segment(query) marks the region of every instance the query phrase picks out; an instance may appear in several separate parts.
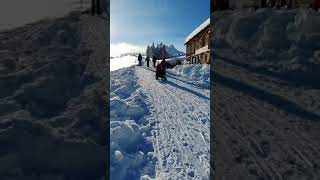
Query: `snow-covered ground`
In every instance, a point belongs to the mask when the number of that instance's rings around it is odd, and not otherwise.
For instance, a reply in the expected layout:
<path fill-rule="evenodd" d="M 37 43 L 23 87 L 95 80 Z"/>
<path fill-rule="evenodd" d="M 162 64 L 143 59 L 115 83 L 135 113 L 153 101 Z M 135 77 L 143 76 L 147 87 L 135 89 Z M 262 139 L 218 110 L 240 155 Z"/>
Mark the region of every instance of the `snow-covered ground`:
<path fill-rule="evenodd" d="M 129 56 L 123 56 L 110 59 L 110 71 L 114 71 L 123 68 L 125 68 L 137 65 L 138 63 L 138 59 L 137 57 L 132 55 L 127 55 Z M 176 57 L 167 59 L 165 60 L 171 64 L 176 64 L 176 61 L 179 60 L 180 60 L 183 64 L 186 58 L 184 57 L 186 56 L 180 56 Z M 141 56 L 143 57 L 142 62 L 142 64 L 146 64 L 145 60 L 146 58 L 146 56 Z M 152 66 L 152 58 L 150 58 L 150 66 Z M 162 60 L 160 59 L 156 61 L 158 63 Z"/>
<path fill-rule="evenodd" d="M 106 156 L 108 148 L 106 118 L 108 114 L 105 83 L 106 83 L 106 68 L 105 58 L 109 53 L 108 43 L 109 31 L 108 20 L 78 12 L 73 12 L 63 17 L 52 19 L 45 19 L 22 27 L 0 32 L 0 39 L 0 152 L 0 179 L 89 179 L 93 180 L 102 179 L 108 179 L 106 174 L 108 162 Z M 10 11 L 13 16 L 20 8 L 25 8 L 15 0 L 17 11 Z M 5 4 L 1 0 L 1 5 Z"/>
<path fill-rule="evenodd" d="M 125 56 L 121 57 L 115 58 L 110 59 L 110 71 L 114 71 L 119 69 L 128 67 L 138 64 L 138 61 L 136 56 Z"/>
<path fill-rule="evenodd" d="M 208 77 L 209 71 L 207 65 L 196 65 L 192 66 L 178 66 L 168 72 L 168 81 L 159 81 L 155 80 L 155 75 L 154 68 L 150 68 L 134 66 L 111 72 L 111 98 L 110 102 L 111 110 L 111 174 L 114 179 L 137 179 L 141 178 L 174 179 L 209 179 L 210 168 L 209 167 L 210 136 L 209 132 L 210 124 L 210 114 L 209 109 L 210 91 L 202 86 L 192 83 L 198 79 L 204 83 L 209 81 Z M 202 75 L 195 75 L 199 73 Z"/>
<path fill-rule="evenodd" d="M 320 59 L 319 55 L 320 43 L 320 13 L 309 9 L 274 9 L 266 8 L 255 11 L 250 9 L 213 13 L 211 17 L 212 21 L 211 31 L 215 34 L 211 39 L 214 55 L 214 87 L 212 88 L 214 96 L 213 107 L 214 117 L 218 117 L 214 123 L 216 147 L 215 152 L 215 164 L 217 176 L 227 179 L 319 179 L 320 175 L 319 165 L 320 159 L 319 153 L 320 145 L 319 133 L 320 125 L 320 103 L 319 95 Z"/>
<path fill-rule="evenodd" d="M 147 105 L 148 101 L 147 97 L 142 89 L 137 82 L 138 78 L 135 72 L 135 67 L 130 67 L 128 68 L 124 68 L 111 72 L 110 81 L 110 115 L 111 119 L 110 126 L 110 155 L 111 163 L 110 161 L 111 179 L 115 180 L 130 179 L 140 179 L 141 176 L 146 175 L 153 176 L 154 172 L 153 154 L 152 143 L 149 138 L 151 129 L 151 122 L 145 117 L 150 113 Z"/>
<path fill-rule="evenodd" d="M 176 66 L 172 69 L 167 69 L 168 73 L 179 77 L 187 78 L 189 82 L 195 85 L 201 86 L 204 88 L 209 88 L 210 80 L 210 65 L 206 64 L 187 64 L 183 65 L 180 65 Z"/>
<path fill-rule="evenodd" d="M 319 64 L 320 62 L 320 14 L 310 9 L 275 10 L 273 9 L 260 9 L 256 11 L 248 9 L 232 12 L 228 12 L 220 15 L 226 19 L 218 22 L 219 16 L 213 17 L 216 21 L 214 28 L 215 35 L 212 39 L 215 43 L 214 47 L 218 53 L 224 52 L 227 54 L 236 54 L 241 57 L 248 59 L 249 64 L 251 59 L 258 59 L 261 61 L 254 62 L 256 67 L 266 67 L 269 71 L 290 73 L 291 72 L 300 71 L 304 69 L 308 71 L 312 68 L 312 64 Z"/>
<path fill-rule="evenodd" d="M 185 58 L 186 59 L 185 55 L 181 56 L 180 56 L 172 58 L 166 59 L 166 61 L 172 64 L 175 64 L 177 60 L 181 60 L 179 61 L 184 62 Z"/>

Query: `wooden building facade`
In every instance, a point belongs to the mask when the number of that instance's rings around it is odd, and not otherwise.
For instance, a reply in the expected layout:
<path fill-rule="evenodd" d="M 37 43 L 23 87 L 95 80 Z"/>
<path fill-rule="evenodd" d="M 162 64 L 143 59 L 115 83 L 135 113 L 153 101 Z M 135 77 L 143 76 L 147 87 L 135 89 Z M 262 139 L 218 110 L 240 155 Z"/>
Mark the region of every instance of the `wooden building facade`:
<path fill-rule="evenodd" d="M 186 48 L 186 54 L 187 62 L 191 64 L 199 63 L 202 64 L 210 64 L 210 18 L 207 20 L 191 33 L 187 38 L 185 42 Z"/>

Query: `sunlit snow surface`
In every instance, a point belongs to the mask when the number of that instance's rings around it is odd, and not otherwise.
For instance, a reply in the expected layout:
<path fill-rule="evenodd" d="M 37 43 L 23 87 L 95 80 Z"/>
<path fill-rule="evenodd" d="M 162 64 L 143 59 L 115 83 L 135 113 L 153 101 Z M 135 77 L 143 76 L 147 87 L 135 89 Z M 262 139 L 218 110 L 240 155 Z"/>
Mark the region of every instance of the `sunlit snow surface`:
<path fill-rule="evenodd" d="M 120 69 L 132 66 L 137 64 L 138 63 L 137 58 L 138 57 L 132 56 L 122 56 L 124 57 L 114 58 L 110 59 L 110 71 L 114 71 Z"/>
<path fill-rule="evenodd" d="M 155 80 L 155 67 L 135 66 L 127 68 L 121 68 L 124 66 L 120 62 L 127 58 L 119 58 L 117 63 L 121 69 L 112 71 L 110 79 L 110 161 L 111 179 L 124 180 L 148 179 L 152 178 L 159 179 L 209 179 L 209 162 L 210 138 L 209 134 L 210 116 L 209 102 L 210 98 L 210 90 L 207 88 L 210 81 L 210 66 L 197 64 L 189 65 L 179 65 L 167 71 L 167 81 Z M 133 57 L 133 62 L 135 62 L 136 57 Z"/>

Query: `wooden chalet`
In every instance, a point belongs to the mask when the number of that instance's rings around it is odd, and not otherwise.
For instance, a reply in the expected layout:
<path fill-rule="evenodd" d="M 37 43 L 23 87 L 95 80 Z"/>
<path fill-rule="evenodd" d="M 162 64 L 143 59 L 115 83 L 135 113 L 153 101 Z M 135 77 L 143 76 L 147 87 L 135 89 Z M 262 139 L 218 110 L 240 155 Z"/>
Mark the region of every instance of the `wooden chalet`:
<path fill-rule="evenodd" d="M 202 64 L 210 64 L 210 44 L 209 46 L 210 39 L 210 18 L 209 18 L 197 28 L 187 37 L 185 41 L 186 49 L 186 55 L 187 61 L 191 64 L 199 63 Z"/>

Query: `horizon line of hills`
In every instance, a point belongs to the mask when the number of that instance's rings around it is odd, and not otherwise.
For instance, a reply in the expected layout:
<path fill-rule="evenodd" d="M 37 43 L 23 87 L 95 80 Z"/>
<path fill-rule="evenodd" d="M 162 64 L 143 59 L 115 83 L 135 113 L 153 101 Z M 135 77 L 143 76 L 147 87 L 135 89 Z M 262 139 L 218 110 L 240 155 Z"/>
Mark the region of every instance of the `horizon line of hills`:
<path fill-rule="evenodd" d="M 151 57 L 154 55 L 159 58 L 168 58 L 180 56 L 185 55 L 185 52 L 180 51 L 176 49 L 174 45 L 170 45 L 168 46 L 162 43 L 161 43 L 156 46 L 153 44 L 150 46 L 149 44 L 146 49 L 146 52 L 142 53 L 143 52 L 132 52 L 124 53 L 116 57 L 110 57 L 111 59 L 113 58 L 117 58 L 127 56 L 137 56 L 140 54 L 144 56 L 148 56 Z"/>

